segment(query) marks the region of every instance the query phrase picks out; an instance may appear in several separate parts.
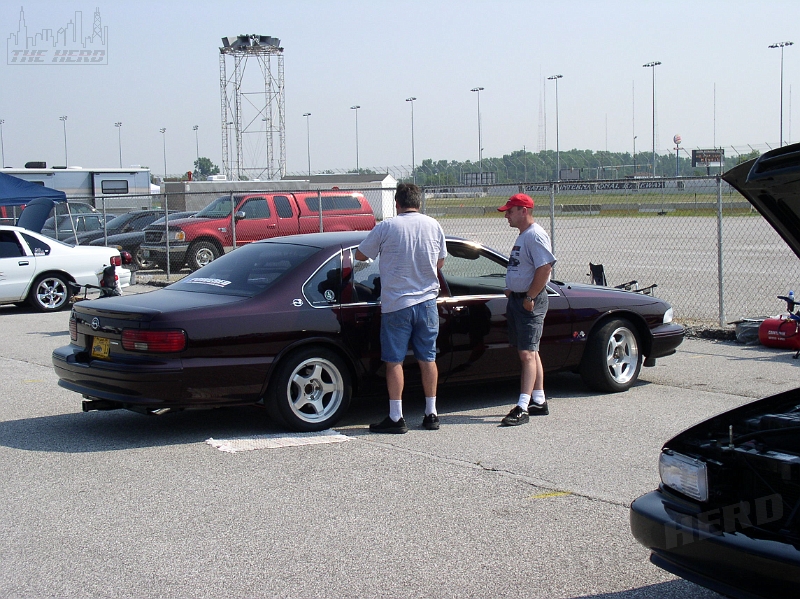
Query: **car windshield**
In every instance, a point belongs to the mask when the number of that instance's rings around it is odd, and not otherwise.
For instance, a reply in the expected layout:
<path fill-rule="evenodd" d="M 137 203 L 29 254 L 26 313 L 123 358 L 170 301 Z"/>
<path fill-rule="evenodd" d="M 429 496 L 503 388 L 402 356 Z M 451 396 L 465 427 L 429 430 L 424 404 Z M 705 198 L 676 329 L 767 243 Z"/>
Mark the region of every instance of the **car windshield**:
<path fill-rule="evenodd" d="M 171 290 L 251 297 L 268 289 L 312 255 L 320 251 L 320 248 L 288 243 L 256 243 L 244 246 L 214 261 L 176 283 L 169 286 Z"/>
<path fill-rule="evenodd" d="M 121 227 L 134 217 L 129 214 L 124 214 L 107 221 L 106 225 L 108 229 L 115 229 Z"/>
<path fill-rule="evenodd" d="M 231 202 L 230 197 L 226 196 L 218 198 L 206 207 L 197 213 L 196 217 L 211 218 L 223 218 L 229 216 L 231 213 Z"/>

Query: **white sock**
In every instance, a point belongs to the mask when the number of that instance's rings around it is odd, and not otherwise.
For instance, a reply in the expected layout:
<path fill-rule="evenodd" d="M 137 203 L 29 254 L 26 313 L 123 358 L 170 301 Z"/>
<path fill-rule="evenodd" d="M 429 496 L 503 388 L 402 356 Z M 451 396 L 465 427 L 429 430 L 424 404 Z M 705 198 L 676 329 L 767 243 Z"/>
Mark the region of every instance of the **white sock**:
<path fill-rule="evenodd" d="M 531 396 L 527 394 L 520 394 L 517 405 L 523 410 L 527 410 L 529 404 L 531 399 Z"/>
<path fill-rule="evenodd" d="M 546 402 L 544 390 L 534 390 L 532 398 L 533 402 L 538 405 L 542 405 Z"/>
<path fill-rule="evenodd" d="M 403 418 L 402 409 L 402 400 L 389 400 L 390 407 L 389 416 L 394 422 L 398 422 L 399 420 Z"/>
<path fill-rule="evenodd" d="M 426 397 L 425 400 L 426 402 L 425 415 L 429 415 L 432 414 L 437 415 L 436 404 L 436 396 L 432 397 Z"/>

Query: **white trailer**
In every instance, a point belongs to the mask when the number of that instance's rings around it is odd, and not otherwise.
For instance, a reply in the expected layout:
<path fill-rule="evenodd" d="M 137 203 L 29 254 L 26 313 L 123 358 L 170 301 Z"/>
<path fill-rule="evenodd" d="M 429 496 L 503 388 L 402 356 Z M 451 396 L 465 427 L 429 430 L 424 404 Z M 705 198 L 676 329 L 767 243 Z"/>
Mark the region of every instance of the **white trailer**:
<path fill-rule="evenodd" d="M 65 192 L 69 201 L 87 203 L 99 210 L 107 210 L 114 213 L 126 212 L 130 210 L 150 207 L 150 169 L 141 167 L 115 168 L 88 168 L 78 167 L 56 168 L 46 168 L 44 163 L 29 163 L 33 168 L 5 168 L 2 172 L 21 179 Z"/>

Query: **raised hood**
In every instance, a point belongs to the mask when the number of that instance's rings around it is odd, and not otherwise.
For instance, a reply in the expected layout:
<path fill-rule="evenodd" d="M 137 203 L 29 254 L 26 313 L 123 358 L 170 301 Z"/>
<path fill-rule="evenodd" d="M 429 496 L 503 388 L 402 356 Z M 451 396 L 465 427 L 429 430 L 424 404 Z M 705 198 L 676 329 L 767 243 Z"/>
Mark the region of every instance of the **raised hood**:
<path fill-rule="evenodd" d="M 723 174 L 722 178 L 736 189 L 756 208 L 787 243 L 797 256 L 800 257 L 800 144 L 793 144 L 766 153 L 758 158 L 742 164 Z"/>

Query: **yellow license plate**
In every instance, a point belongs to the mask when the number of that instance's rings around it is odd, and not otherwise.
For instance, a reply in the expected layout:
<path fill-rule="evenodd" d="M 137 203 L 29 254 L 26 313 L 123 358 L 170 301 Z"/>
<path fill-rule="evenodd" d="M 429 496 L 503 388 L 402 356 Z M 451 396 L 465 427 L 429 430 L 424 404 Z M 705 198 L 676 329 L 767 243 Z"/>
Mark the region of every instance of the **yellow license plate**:
<path fill-rule="evenodd" d="M 91 353 L 92 357 L 101 358 L 108 358 L 110 351 L 110 340 L 107 338 L 94 337 L 92 345 L 92 349 Z"/>

